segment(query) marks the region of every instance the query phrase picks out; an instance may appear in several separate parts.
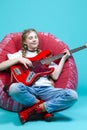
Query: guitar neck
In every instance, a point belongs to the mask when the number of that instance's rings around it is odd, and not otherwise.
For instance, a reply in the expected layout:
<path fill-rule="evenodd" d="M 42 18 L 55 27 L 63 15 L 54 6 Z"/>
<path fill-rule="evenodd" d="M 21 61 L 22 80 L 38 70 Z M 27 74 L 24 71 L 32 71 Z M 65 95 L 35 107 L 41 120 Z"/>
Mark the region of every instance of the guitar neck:
<path fill-rule="evenodd" d="M 70 53 L 73 53 L 81 50 L 86 48 L 86 45 L 82 45 L 84 46 L 81 46 L 77 48 L 70 50 Z"/>
<path fill-rule="evenodd" d="M 51 62 L 56 60 L 62 58 L 62 56 L 66 53 L 60 53 L 62 54 L 55 55 L 51 57 L 47 57 L 46 59 L 42 59 L 41 62 L 43 64 L 50 64 Z M 77 48 L 70 50 L 69 49 L 70 53 L 74 53 L 81 50 L 86 48 L 86 45 L 82 45 L 84 46 L 81 46 Z"/>

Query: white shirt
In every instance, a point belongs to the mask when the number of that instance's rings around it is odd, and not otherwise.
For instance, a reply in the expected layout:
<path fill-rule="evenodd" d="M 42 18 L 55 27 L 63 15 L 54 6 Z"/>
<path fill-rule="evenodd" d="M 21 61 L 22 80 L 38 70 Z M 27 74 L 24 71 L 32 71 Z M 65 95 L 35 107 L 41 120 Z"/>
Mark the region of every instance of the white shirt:
<path fill-rule="evenodd" d="M 40 77 L 37 81 L 35 81 L 34 85 L 39 86 L 51 86 L 52 85 L 50 81 L 48 80 L 47 76 L 42 76 L 44 77 Z M 18 52 L 11 54 L 7 54 L 8 59 L 13 59 L 17 58 L 21 56 L 22 58 L 22 51 L 20 49 Z M 37 54 L 37 52 L 31 52 L 27 51 L 26 56 L 27 57 L 35 57 Z M 53 62 L 52 62 L 49 67 L 49 68 L 58 66 Z"/>

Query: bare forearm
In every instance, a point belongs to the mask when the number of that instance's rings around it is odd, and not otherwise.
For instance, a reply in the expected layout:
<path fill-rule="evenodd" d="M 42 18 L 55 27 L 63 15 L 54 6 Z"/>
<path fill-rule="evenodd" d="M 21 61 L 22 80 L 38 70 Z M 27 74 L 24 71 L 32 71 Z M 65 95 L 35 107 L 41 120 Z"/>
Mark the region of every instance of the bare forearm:
<path fill-rule="evenodd" d="M 66 50 L 66 54 L 62 57 L 59 64 L 55 69 L 51 76 L 53 76 L 51 77 L 55 80 L 57 80 L 59 76 L 62 71 L 65 61 L 70 57 L 70 53 L 69 50 Z"/>
<path fill-rule="evenodd" d="M 16 59 L 8 60 L 1 63 L 0 64 L 0 71 L 6 70 L 7 69 L 11 66 L 19 62 L 19 59 L 17 57 Z"/>
<path fill-rule="evenodd" d="M 65 61 L 65 60 L 66 59 L 62 58 L 59 64 L 55 69 L 53 73 L 52 72 L 51 77 L 55 80 L 57 80 L 62 71 Z"/>
<path fill-rule="evenodd" d="M 28 59 L 23 57 L 19 57 L 17 58 L 5 61 L 1 63 L 0 64 L 0 71 L 1 71 L 5 70 L 13 65 L 18 64 L 16 63 L 20 63 L 23 64 L 27 69 L 27 64 L 28 66 L 32 66 L 32 62 Z"/>

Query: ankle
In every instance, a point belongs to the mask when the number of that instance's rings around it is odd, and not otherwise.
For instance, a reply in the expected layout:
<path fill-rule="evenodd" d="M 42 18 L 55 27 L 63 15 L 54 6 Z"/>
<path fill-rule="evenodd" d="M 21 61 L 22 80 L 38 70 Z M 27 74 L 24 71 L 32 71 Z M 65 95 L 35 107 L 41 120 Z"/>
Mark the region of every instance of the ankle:
<path fill-rule="evenodd" d="M 39 108 L 43 109 L 42 110 L 42 112 L 46 112 L 46 110 L 44 104 L 45 103 L 43 103 L 39 105 Z"/>
<path fill-rule="evenodd" d="M 38 103 L 40 103 L 40 100 L 38 99 L 36 99 L 35 104 Z"/>

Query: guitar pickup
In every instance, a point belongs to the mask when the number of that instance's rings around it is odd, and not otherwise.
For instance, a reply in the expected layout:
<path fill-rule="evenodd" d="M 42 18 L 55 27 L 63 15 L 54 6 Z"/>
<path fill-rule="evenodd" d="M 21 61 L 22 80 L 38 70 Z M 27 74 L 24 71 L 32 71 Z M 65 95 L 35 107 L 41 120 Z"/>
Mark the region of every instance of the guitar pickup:
<path fill-rule="evenodd" d="M 16 75 L 20 75 L 21 73 L 21 71 L 17 68 L 15 68 L 14 71 Z"/>
<path fill-rule="evenodd" d="M 30 82 L 30 79 L 31 81 L 34 76 L 35 74 L 32 70 L 28 75 L 26 79 L 26 82 Z"/>

